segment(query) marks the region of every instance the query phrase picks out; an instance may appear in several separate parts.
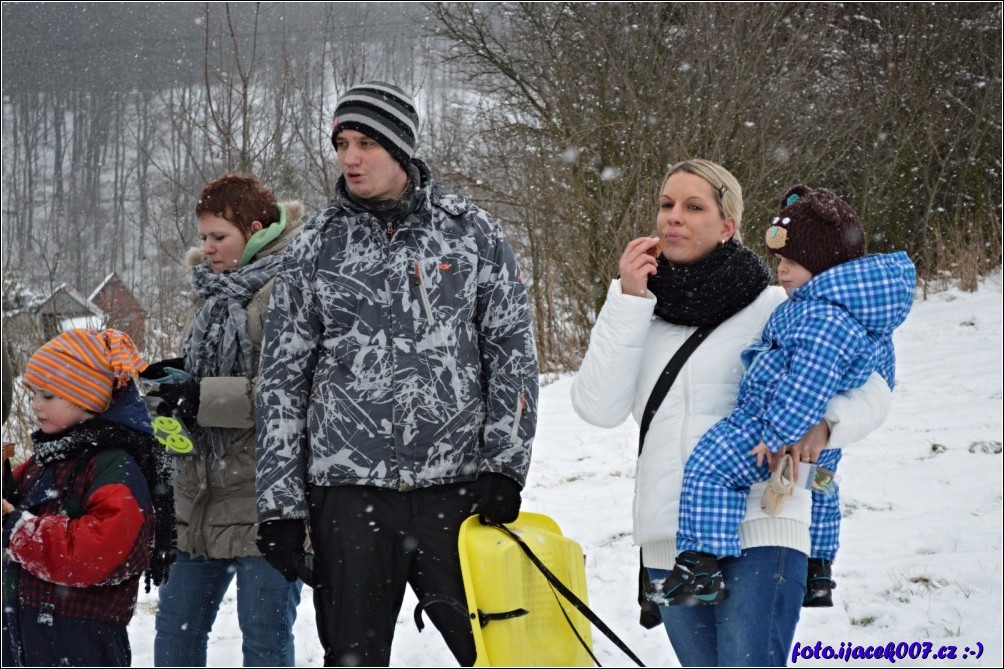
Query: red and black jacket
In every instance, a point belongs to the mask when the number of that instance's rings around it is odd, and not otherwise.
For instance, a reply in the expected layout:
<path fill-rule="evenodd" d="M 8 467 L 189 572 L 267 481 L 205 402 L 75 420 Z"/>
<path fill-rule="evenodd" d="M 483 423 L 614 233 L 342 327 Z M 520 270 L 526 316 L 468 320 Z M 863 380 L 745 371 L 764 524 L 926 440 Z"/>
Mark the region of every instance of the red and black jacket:
<path fill-rule="evenodd" d="M 106 420 L 96 418 L 69 428 L 58 435 L 33 434 L 37 453 L 14 472 L 19 505 L 5 521 L 5 534 L 9 533 L 4 572 L 5 590 L 16 582 L 16 600 L 21 608 L 30 608 L 68 618 L 127 624 L 134 613 L 140 575 L 149 566 L 154 517 L 148 483 L 134 456 L 157 446 L 151 437 Z M 6 602 L 12 602 L 14 593 L 5 591 Z M 59 447 L 51 448 L 55 439 Z"/>

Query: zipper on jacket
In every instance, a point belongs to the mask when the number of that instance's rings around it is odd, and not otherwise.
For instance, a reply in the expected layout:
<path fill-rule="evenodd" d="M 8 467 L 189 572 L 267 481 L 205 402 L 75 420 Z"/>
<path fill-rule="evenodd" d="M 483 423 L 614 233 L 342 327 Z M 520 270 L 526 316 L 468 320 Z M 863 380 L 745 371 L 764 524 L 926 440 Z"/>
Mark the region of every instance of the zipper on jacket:
<path fill-rule="evenodd" d="M 436 324 L 423 275 L 421 269 L 420 262 L 416 262 L 415 269 L 416 281 L 419 288 L 421 300 L 422 300 L 428 323 L 433 326 Z"/>
<path fill-rule="evenodd" d="M 526 403 L 523 392 L 520 392 L 518 396 L 517 405 L 514 414 L 513 426 L 510 435 L 510 442 L 515 442 L 517 438 L 519 428 L 522 415 L 525 409 Z"/>

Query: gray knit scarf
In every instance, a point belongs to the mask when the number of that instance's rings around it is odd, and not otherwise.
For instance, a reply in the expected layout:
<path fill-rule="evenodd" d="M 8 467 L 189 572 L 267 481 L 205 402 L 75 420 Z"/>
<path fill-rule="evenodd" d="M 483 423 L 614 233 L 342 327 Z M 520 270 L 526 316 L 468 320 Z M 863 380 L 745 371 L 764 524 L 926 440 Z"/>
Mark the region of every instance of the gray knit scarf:
<path fill-rule="evenodd" d="M 185 369 L 197 380 L 207 377 L 252 376 L 253 345 L 248 334 L 246 307 L 253 297 L 278 271 L 282 261 L 282 253 L 277 253 L 258 258 L 241 268 L 220 274 L 214 274 L 208 264 L 201 264 L 193 268 L 192 285 L 198 295 L 205 299 L 184 346 Z M 195 432 L 196 447 L 202 451 L 208 446 L 215 457 L 222 458 L 231 428 L 203 427 Z"/>

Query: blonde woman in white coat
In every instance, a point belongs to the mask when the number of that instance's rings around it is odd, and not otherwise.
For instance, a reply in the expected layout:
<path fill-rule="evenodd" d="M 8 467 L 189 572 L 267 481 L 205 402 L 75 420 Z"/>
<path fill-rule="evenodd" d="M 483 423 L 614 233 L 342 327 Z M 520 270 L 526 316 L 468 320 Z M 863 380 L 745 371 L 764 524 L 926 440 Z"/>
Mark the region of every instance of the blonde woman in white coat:
<path fill-rule="evenodd" d="M 590 344 L 572 388 L 572 403 L 579 416 L 595 426 L 617 427 L 632 414 L 638 422 L 660 373 L 682 344 L 701 325 L 718 324 L 687 361 L 651 421 L 636 471 L 633 535 L 650 578 L 664 578 L 673 567 L 681 485 L 686 459 L 705 431 L 734 408 L 742 370 L 739 353 L 756 340 L 771 311 L 786 298 L 782 288 L 768 285 L 770 272 L 760 258 L 741 244 L 742 190 L 733 175 L 716 163 L 696 158 L 674 166 L 663 181 L 657 219 L 658 237 L 639 237 L 628 244 L 619 262 L 620 277 L 614 280 L 591 335 Z M 746 516 L 740 530 L 743 555 L 720 561 L 730 596 L 715 606 L 660 607 L 663 622 L 677 657 L 684 666 L 785 666 L 803 601 L 810 544 L 811 495 L 799 488 L 777 516 L 767 516 L 759 506 L 766 481 L 751 488 Z M 888 411 L 891 394 L 881 377 L 874 373 L 866 386 L 836 398 L 829 405 L 825 419 L 792 448 L 794 458 L 813 462 L 825 445 L 844 446 L 863 437 L 880 425 Z"/>

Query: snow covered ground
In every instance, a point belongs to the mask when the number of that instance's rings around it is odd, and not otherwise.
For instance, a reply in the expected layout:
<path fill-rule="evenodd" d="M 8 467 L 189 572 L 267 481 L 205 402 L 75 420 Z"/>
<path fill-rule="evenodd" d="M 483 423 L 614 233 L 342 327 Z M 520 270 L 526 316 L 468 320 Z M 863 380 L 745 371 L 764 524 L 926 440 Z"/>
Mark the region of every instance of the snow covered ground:
<path fill-rule="evenodd" d="M 949 290 L 917 302 L 906 323 L 897 331 L 898 383 L 890 416 L 882 428 L 846 451 L 840 468 L 844 516 L 841 553 L 835 566 L 836 606 L 831 609 L 804 609 L 795 640 L 803 645 L 872 645 L 930 643 L 934 655 L 944 646 L 956 647 L 955 659 L 905 659 L 897 665 L 1002 667 L 1002 508 L 1002 388 L 1004 349 L 1001 275 L 997 273 L 972 294 Z M 637 552 L 630 539 L 633 470 L 637 446 L 637 426 L 632 420 L 613 430 L 593 428 L 575 416 L 569 401 L 571 374 L 548 380 L 541 390 L 539 428 L 523 509 L 548 514 L 584 548 L 591 609 L 649 666 L 673 666 L 677 663 L 662 629 L 644 630 L 637 622 L 636 586 Z M 415 600 L 409 594 L 400 617 L 392 658 L 393 666 L 454 666 L 455 662 L 431 624 L 420 634 L 411 618 Z M 211 634 L 209 660 L 211 666 L 241 666 L 241 642 L 232 587 Z M 156 591 L 141 595 L 140 606 L 130 628 L 134 666 L 152 666 Z M 310 591 L 305 587 L 296 627 L 297 665 L 323 666 L 323 654 L 316 637 Z M 635 666 L 626 656 L 594 628 L 594 649 L 603 666 Z M 840 661 L 798 659 L 795 666 L 827 666 Z M 853 660 L 853 666 L 888 666 L 884 660 Z"/>

